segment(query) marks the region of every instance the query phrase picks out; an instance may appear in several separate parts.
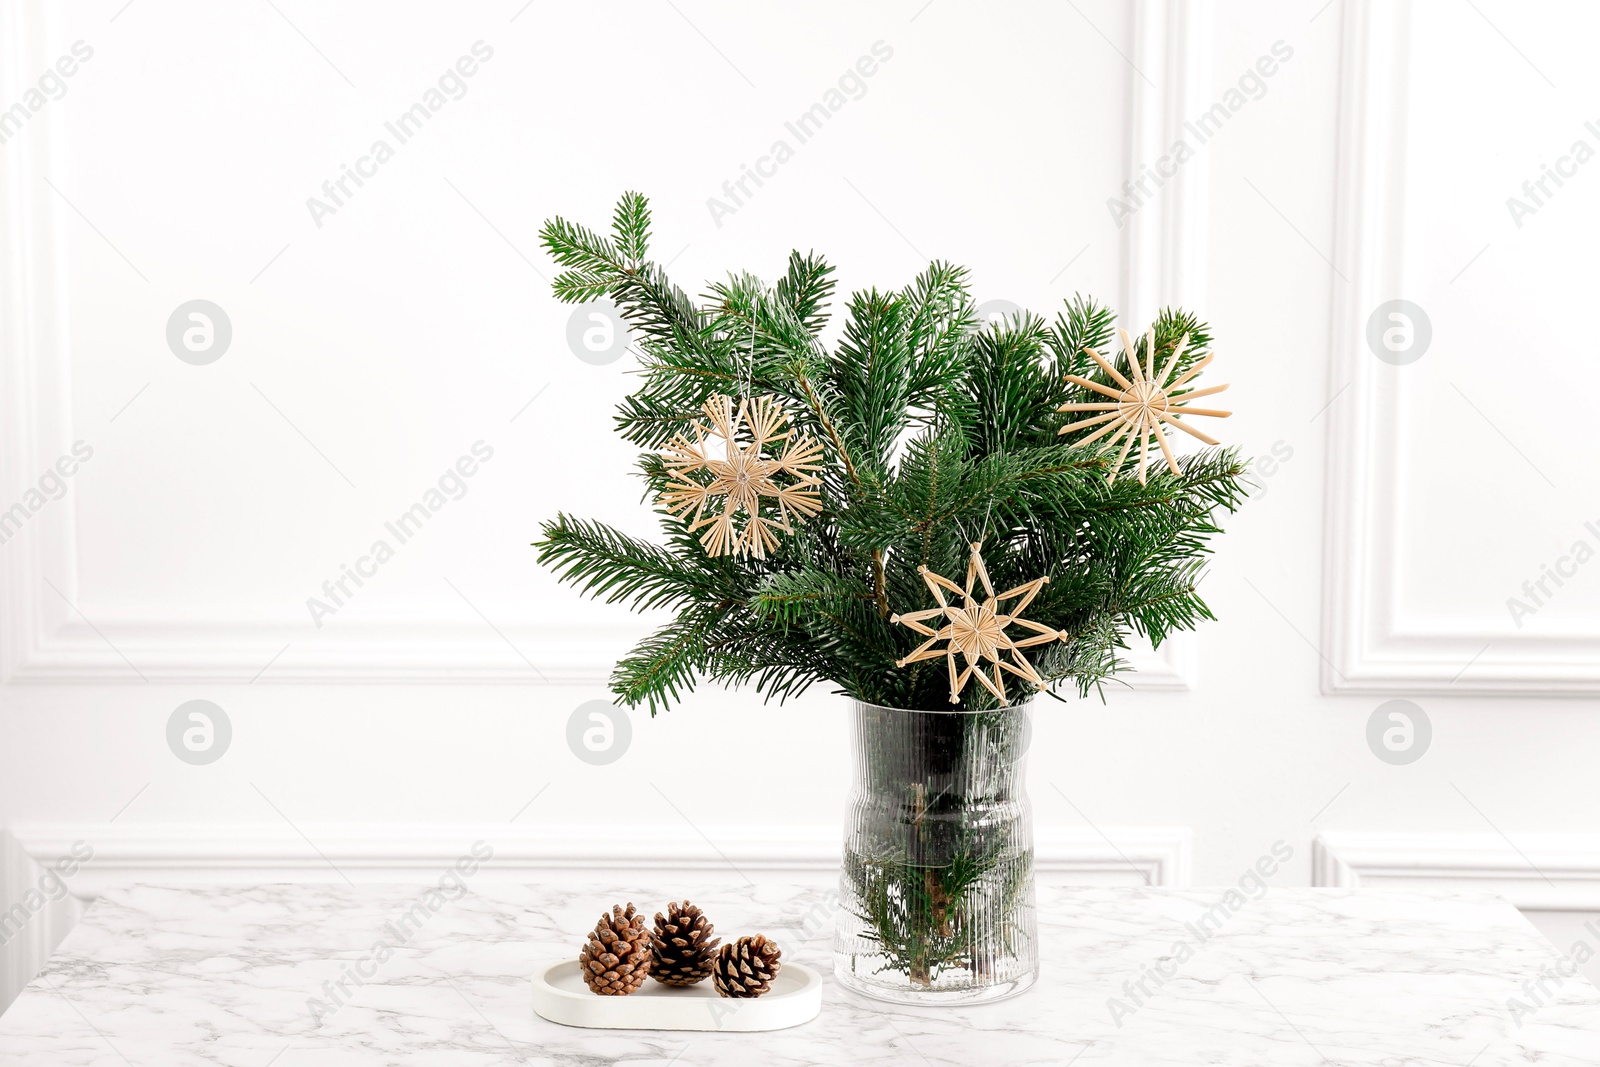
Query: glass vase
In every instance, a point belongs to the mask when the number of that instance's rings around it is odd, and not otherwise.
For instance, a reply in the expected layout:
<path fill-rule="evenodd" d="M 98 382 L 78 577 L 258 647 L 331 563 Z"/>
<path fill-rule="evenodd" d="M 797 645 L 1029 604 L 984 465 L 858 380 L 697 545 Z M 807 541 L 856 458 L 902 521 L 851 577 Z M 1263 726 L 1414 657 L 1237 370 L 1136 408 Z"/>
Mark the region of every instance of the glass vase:
<path fill-rule="evenodd" d="M 875 999 L 916 1004 L 998 1000 L 1024 991 L 1038 976 L 1031 809 L 1024 787 L 1024 757 L 1031 734 L 1027 704 L 987 712 L 903 710 L 853 702 L 855 784 L 848 809 L 834 954 L 836 979 L 845 987 Z"/>

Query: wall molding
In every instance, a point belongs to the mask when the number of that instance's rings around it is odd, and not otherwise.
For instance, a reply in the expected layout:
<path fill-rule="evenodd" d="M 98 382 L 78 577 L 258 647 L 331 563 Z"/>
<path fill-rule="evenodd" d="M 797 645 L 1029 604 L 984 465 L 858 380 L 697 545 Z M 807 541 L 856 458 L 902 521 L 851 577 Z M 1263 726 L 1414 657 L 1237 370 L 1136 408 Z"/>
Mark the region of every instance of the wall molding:
<path fill-rule="evenodd" d="M 1130 104 L 1123 170 L 1131 178 L 1169 152 L 1173 144 L 1182 137 L 1185 120 L 1209 107 L 1211 39 L 1215 12 L 1210 0 L 1136 0 L 1132 10 L 1132 56 L 1125 78 Z M 1147 323 L 1165 306 L 1201 307 L 1205 296 L 1207 193 L 1209 160 L 1202 157 L 1181 168 L 1122 227 L 1120 317 L 1124 323 Z M 1126 679 L 1135 690 L 1189 691 L 1198 686 L 1197 636 L 1191 633 L 1174 634 L 1157 653 L 1135 648 L 1126 657 L 1135 672 Z M 1138 71 L 1151 72 L 1156 83 L 1152 85 Z"/>
<path fill-rule="evenodd" d="M 1334 258 L 1348 281 L 1333 278 L 1329 397 L 1347 394 L 1330 406 L 1326 480 L 1322 689 L 1328 693 L 1430 693 L 1551 696 L 1600 694 L 1600 637 L 1593 635 L 1532 635 L 1509 629 L 1419 627 L 1399 617 L 1395 595 L 1399 576 L 1394 573 L 1400 487 L 1392 458 L 1405 444 L 1397 386 L 1406 370 L 1381 363 L 1364 346 L 1365 323 L 1374 306 L 1402 295 L 1405 228 L 1400 224 L 1406 187 L 1405 122 L 1411 46 L 1408 6 L 1371 0 L 1348 0 L 1344 7 Z"/>
<path fill-rule="evenodd" d="M 304 837 L 283 824 L 173 823 L 166 824 L 38 823 L 13 826 L 12 831 L 23 852 L 43 864 L 70 853 L 75 843 L 86 842 L 95 852 L 70 882 L 72 894 L 87 901 L 109 886 L 139 882 L 184 885 L 220 885 L 264 882 L 430 882 L 480 840 L 495 850 L 477 878 L 505 881 L 602 880 L 625 883 L 660 872 L 770 880 L 831 881 L 839 866 L 841 831 L 838 826 L 785 828 L 706 827 L 704 832 L 683 824 L 622 826 L 485 823 L 467 825 L 303 824 Z M 1137 828 L 1108 830 L 1113 846 L 1092 829 L 1036 829 L 1036 874 L 1042 882 L 1064 884 L 1187 885 L 1190 874 L 1191 835 L 1187 828 Z"/>
<path fill-rule="evenodd" d="M 1123 169 L 1132 177 L 1170 151 L 1173 143 L 1186 138 L 1185 121 L 1209 108 L 1211 43 L 1214 14 L 1210 0 L 1137 0 L 1133 10 L 1133 51 L 1137 66 L 1129 65 L 1127 84 L 1131 106 Z M 1125 322 L 1146 323 L 1165 305 L 1200 306 L 1204 299 L 1208 163 L 1201 159 L 1179 168 L 1154 197 L 1127 220 L 1123 230 L 1121 314 Z M 1152 72 L 1158 84 L 1152 85 L 1138 71 Z"/>
<path fill-rule="evenodd" d="M 156 605 L 132 605 L 122 614 L 98 608 L 77 579 L 73 488 L 66 497 L 43 508 L 0 552 L 0 680 L 18 683 L 326 684 L 540 684 L 601 686 L 616 660 L 643 630 L 634 623 L 573 627 L 554 615 L 484 621 L 464 609 L 460 618 L 361 622 L 334 620 L 318 631 L 305 621 L 164 617 Z M 65 234 L 79 224 L 40 179 L 59 170 L 48 133 L 60 123 L 34 122 L 0 154 L 0 214 L 8 240 L 0 261 L 0 492 L 20 492 L 72 442 Z M 1139 212 L 1123 233 L 1123 311 L 1149 316 L 1160 303 L 1197 299 L 1203 266 L 1204 162 L 1195 162 L 1169 185 L 1162 198 Z M 1164 88 L 1154 92 L 1130 72 L 1131 154 L 1167 144 L 1200 91 L 1211 6 L 1175 0 L 1140 0 L 1132 18 L 1140 65 L 1158 75 Z M 1135 690 L 1182 691 L 1194 687 L 1197 658 L 1191 637 L 1179 634 L 1158 652 L 1136 646 L 1123 656 L 1132 669 L 1122 680 Z M 7 3 L 4 49 L 12 73 L 45 66 L 50 11 Z"/>
<path fill-rule="evenodd" d="M 48 136 L 52 114 L 27 123 L 0 151 L 0 290 L 0 505 L 7 511 L 58 457 L 71 451 L 66 328 L 66 266 L 56 212 L 40 205 L 40 195 L 49 195 L 40 178 L 56 169 L 52 142 Z M 39 576 L 53 573 L 66 596 L 74 596 L 74 496 L 70 493 L 33 514 L 0 548 L 0 674 L 7 664 L 25 662 L 36 654 L 44 636 L 65 622 L 69 609 L 43 585 Z M 0 66 L 10 82 L 0 86 L 5 99 L 20 99 L 27 73 L 41 68 L 51 9 L 7 2 L 0 5 Z"/>
<path fill-rule="evenodd" d="M 151 620 L 97 621 L 93 628 L 80 620 L 66 621 L 33 642 L 28 657 L 8 665 L 6 682 L 135 684 L 139 681 L 206 684 L 477 683 L 604 685 L 613 664 L 646 629 L 622 624 L 496 623 L 494 628 L 475 618 L 469 622 L 334 622 L 321 632 L 306 624 L 244 622 L 232 619 L 190 623 Z"/>
<path fill-rule="evenodd" d="M 1495 893 L 1522 910 L 1600 911 L 1600 836 L 1580 834 L 1519 834 L 1515 848 L 1497 835 L 1352 832 L 1325 832 L 1313 839 L 1313 886 L 1474 889 Z"/>
<path fill-rule="evenodd" d="M 580 624 L 549 622 L 498 623 L 492 628 L 482 622 L 340 622 L 338 632 L 285 623 L 114 621 L 65 620 L 44 634 L 26 625 L 20 604 L 0 605 L 0 628 L 24 635 L 27 651 L 8 658 L 2 680 L 17 683 L 124 684 L 144 681 L 187 684 L 540 684 L 604 687 L 615 663 L 649 629 L 630 624 Z M 1136 644 L 1121 655 L 1132 671 L 1116 679 L 1139 691 L 1185 691 L 1194 687 L 1198 659 L 1192 639 L 1178 634 L 1157 651 Z"/>
<path fill-rule="evenodd" d="M 0 828 L 0 1013 L 4 1010 L 39 970 L 81 916 L 83 908 L 81 901 L 69 895 L 52 900 L 49 896 L 50 887 L 43 882 L 45 872 L 6 829 Z"/>

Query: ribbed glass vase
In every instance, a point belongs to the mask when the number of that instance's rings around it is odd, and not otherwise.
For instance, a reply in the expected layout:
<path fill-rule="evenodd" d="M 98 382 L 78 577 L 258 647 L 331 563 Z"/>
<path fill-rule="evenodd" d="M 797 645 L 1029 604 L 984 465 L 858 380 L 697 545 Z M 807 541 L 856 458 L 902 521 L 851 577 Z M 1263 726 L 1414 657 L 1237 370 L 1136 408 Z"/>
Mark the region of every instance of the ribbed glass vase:
<path fill-rule="evenodd" d="M 1030 734 L 1028 704 L 987 712 L 901 710 L 856 702 L 853 709 L 855 782 L 848 811 L 835 942 L 835 975 L 841 985 L 867 996 L 900 1003 L 974 1002 L 1000 999 L 1024 991 L 1038 976 L 1031 809 L 1024 787 L 1024 758 Z"/>

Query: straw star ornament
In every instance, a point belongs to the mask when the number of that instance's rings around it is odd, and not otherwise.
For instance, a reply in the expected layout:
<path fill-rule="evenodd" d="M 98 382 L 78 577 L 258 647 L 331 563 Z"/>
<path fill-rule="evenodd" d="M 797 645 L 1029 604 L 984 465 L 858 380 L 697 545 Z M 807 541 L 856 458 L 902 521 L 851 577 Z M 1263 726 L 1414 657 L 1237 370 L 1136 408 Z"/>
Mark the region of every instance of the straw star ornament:
<path fill-rule="evenodd" d="M 774 396 L 740 400 L 735 409 L 733 397 L 715 393 L 701 409 L 710 425 L 695 421 L 692 436 L 679 434 L 669 444 L 664 460 L 676 477 L 658 499 L 672 515 L 687 519 L 690 533 L 701 531 L 700 542 L 709 555 L 749 555 L 762 560 L 778 544 L 778 532 L 794 533 L 793 523 L 821 512 L 820 492 L 821 445 L 786 428 L 788 418 Z M 763 499 L 772 499 L 778 509 L 775 517 L 762 512 Z M 770 446 L 781 446 L 776 456 L 767 453 Z"/>
<path fill-rule="evenodd" d="M 1066 380 L 1108 397 L 1112 402 L 1066 404 L 1057 410 L 1063 412 L 1106 412 L 1060 427 L 1059 435 L 1104 423 L 1100 429 L 1076 443 L 1088 444 L 1110 433 L 1101 449 L 1123 442 L 1107 481 L 1114 483 L 1135 441 L 1140 442 L 1138 480 L 1145 485 L 1151 437 L 1157 442 L 1172 475 L 1181 473 L 1162 424 L 1172 425 L 1211 446 L 1221 443 L 1182 420 L 1184 416 L 1229 417 L 1230 411 L 1190 407 L 1187 402 L 1228 389 L 1227 384 L 1201 389 L 1179 390 L 1211 362 L 1215 353 L 1209 353 L 1175 381 L 1166 381 L 1189 345 L 1189 335 L 1184 336 L 1158 374 L 1154 371 L 1155 336 L 1153 327 L 1146 333 L 1145 366 L 1141 368 L 1133 340 L 1125 329 L 1119 330 L 1133 380 L 1129 380 L 1092 348 L 1084 350 L 1121 389 L 1106 386 L 1068 373 Z"/>
<path fill-rule="evenodd" d="M 940 606 L 930 609 L 894 615 L 890 619 L 930 639 L 895 664 L 900 667 L 920 661 L 946 657 L 950 682 L 950 703 L 958 703 L 968 679 L 975 677 L 1004 704 L 1007 700 L 1002 671 L 1010 672 L 1042 689 L 1045 684 L 1019 650 L 1067 638 L 1067 633 L 1018 617 L 1049 580 L 1044 576 L 996 595 L 983 561 L 979 542 L 973 544 L 964 588 L 922 566 L 917 569 Z M 1013 624 L 1034 631 L 1035 635 L 1016 641 L 1004 631 Z M 944 615 L 947 624 L 936 631 L 923 621 Z M 980 579 L 986 596 L 981 602 L 973 596 L 975 583 Z M 949 603 L 943 594 L 947 591 L 963 598 L 960 606 Z M 1019 602 L 1003 613 L 1000 602 L 1019 598 Z M 958 670 L 957 655 L 965 659 L 966 668 Z M 1001 656 L 1009 652 L 1009 662 Z M 945 647 L 934 647 L 942 641 Z"/>

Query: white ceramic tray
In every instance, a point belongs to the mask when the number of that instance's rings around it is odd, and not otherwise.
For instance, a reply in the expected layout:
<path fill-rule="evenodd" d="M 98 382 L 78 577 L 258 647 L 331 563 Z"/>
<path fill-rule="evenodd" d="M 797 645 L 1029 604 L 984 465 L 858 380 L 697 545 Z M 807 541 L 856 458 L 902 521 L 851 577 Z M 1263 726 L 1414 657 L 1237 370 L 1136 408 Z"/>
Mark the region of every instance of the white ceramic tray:
<path fill-rule="evenodd" d="M 709 979 L 688 988 L 672 988 L 650 979 L 635 993 L 625 996 L 598 996 L 584 985 L 577 960 L 565 960 L 546 967 L 533 978 L 533 1010 L 544 1019 L 568 1026 L 617 1029 L 754 1031 L 776 1030 L 798 1025 L 817 1017 L 821 1008 L 821 975 L 802 964 L 784 961 L 770 991 L 759 998 L 737 999 L 718 997 Z"/>

